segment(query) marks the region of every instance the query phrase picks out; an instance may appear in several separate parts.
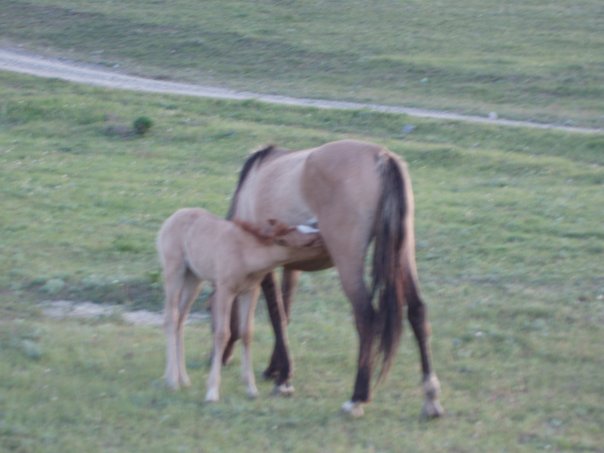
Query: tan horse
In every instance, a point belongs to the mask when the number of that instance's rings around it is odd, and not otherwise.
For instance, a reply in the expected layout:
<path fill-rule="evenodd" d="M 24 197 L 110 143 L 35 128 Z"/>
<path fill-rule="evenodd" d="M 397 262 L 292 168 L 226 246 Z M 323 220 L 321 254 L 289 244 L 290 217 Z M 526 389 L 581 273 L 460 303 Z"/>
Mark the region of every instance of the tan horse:
<path fill-rule="evenodd" d="M 310 259 L 324 253 L 318 232 L 303 233 L 273 220 L 261 223 L 266 227 L 260 228 L 245 222 L 231 222 L 215 216 L 202 209 L 180 209 L 165 221 L 158 234 L 157 245 L 164 276 L 165 300 L 164 326 L 167 339 L 167 355 L 165 377 L 167 385 L 174 389 L 190 385 L 184 358 L 184 325 L 191 306 L 198 295 L 203 281 L 211 281 L 216 289 L 212 307 L 214 338 L 212 365 L 208 380 L 206 401 L 218 401 L 222 358 L 230 333 L 231 306 L 237 296 L 240 310 L 239 330 L 244 346 L 242 365 L 243 376 L 249 396 L 255 397 L 258 393 L 252 368 L 250 346 L 253 328 L 253 316 L 261 281 L 268 271 L 293 260 Z"/>
<path fill-rule="evenodd" d="M 355 417 L 363 414 L 363 404 L 370 400 L 370 381 L 372 377 L 376 343 L 382 358 L 381 377 L 386 375 L 400 339 L 405 305 L 419 348 L 422 368 L 425 399 L 422 413 L 432 418 L 444 413 L 439 400 L 440 383 L 432 369 L 428 342 L 429 330 L 425 306 L 419 294 L 415 257 L 413 192 L 406 165 L 398 156 L 375 144 L 349 140 L 325 144 L 317 148 L 292 152 L 270 146 L 251 155 L 242 169 L 228 216 L 260 224 L 271 218 L 278 218 L 288 224 L 317 223 L 328 254 L 288 263 L 285 268 L 283 285 L 287 303 L 284 307 L 272 273 L 266 276 L 262 284 L 275 332 L 276 343 L 271 362 L 264 375 L 277 374 L 277 383 L 287 381 L 291 369 L 284 332 L 296 278 L 300 270 L 316 270 L 336 266 L 343 290 L 352 305 L 359 341 L 358 368 L 352 396 L 341 408 Z M 373 265 L 370 288 L 364 283 L 364 266 L 370 243 L 374 244 Z M 237 337 L 234 331 L 227 350 L 227 355 Z"/>

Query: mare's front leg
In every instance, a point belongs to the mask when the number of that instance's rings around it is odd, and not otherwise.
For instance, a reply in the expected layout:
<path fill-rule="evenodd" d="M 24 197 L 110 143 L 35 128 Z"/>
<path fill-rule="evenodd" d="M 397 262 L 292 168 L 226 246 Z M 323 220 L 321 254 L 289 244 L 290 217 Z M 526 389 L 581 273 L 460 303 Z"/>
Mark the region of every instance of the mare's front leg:
<path fill-rule="evenodd" d="M 256 386 L 252 363 L 251 348 L 251 343 L 253 335 L 254 325 L 254 318 L 255 308 L 259 294 L 260 288 L 258 284 L 248 291 L 239 296 L 238 301 L 240 305 L 240 311 L 239 328 L 243 345 L 242 370 L 242 377 L 247 387 L 247 395 L 253 398 L 258 397 L 258 391 Z"/>
<path fill-rule="evenodd" d="M 283 302 L 283 306 L 285 314 L 285 318 L 288 325 L 291 318 L 291 307 L 295 293 L 298 287 L 301 271 L 292 269 L 284 268 L 282 275 L 282 285 L 281 283 Z"/>
<path fill-rule="evenodd" d="M 216 291 L 212 306 L 212 317 L 214 329 L 212 363 L 207 385 L 207 391 L 205 400 L 208 402 L 215 402 L 219 400 L 219 391 L 221 376 L 221 371 L 223 354 L 230 337 L 230 320 L 231 310 L 235 295 L 225 288 L 218 287 Z"/>
<path fill-rule="evenodd" d="M 275 337 L 275 344 L 270 363 L 268 367 L 263 374 L 266 379 L 275 378 L 277 393 L 287 395 L 291 394 L 294 390 L 289 381 L 291 374 L 291 361 L 288 348 L 287 333 L 286 334 L 287 322 L 286 313 L 284 309 L 282 296 L 280 291 L 276 284 L 274 272 L 271 272 L 264 277 L 261 283 Z"/>
<path fill-rule="evenodd" d="M 240 335 L 239 328 L 239 302 L 236 297 L 232 305 L 230 319 L 230 336 L 224 351 L 222 363 L 226 365 L 230 363 L 232 359 L 234 347 Z"/>

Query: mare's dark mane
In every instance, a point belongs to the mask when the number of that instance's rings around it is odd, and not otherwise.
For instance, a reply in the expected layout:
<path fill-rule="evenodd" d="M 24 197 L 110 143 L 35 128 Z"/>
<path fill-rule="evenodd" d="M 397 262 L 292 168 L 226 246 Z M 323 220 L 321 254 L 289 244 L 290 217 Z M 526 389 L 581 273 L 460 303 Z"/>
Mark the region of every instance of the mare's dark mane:
<path fill-rule="evenodd" d="M 260 165 L 265 160 L 269 157 L 275 155 L 282 154 L 288 151 L 271 144 L 261 149 L 256 151 L 249 156 L 245 162 L 240 172 L 237 184 L 226 218 L 227 219 L 231 220 L 236 209 L 238 197 L 241 188 L 251 170 L 256 164 Z"/>

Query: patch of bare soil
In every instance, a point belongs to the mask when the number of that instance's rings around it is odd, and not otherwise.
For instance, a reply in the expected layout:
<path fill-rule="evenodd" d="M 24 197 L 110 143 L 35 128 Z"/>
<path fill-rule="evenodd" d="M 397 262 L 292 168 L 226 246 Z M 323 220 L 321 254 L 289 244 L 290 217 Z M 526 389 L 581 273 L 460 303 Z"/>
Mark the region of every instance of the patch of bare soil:
<path fill-rule="evenodd" d="M 92 302 L 80 302 L 61 300 L 47 301 L 42 302 L 41 307 L 42 314 L 47 317 L 54 319 L 65 319 L 69 318 L 91 320 L 114 319 L 118 319 L 128 324 L 139 326 L 161 326 L 163 323 L 163 314 L 160 312 L 154 312 L 146 310 L 125 311 L 123 307 L 116 305 L 99 304 Z M 195 323 L 199 323 L 209 318 L 209 314 L 197 313 L 191 313 L 186 324 Z"/>

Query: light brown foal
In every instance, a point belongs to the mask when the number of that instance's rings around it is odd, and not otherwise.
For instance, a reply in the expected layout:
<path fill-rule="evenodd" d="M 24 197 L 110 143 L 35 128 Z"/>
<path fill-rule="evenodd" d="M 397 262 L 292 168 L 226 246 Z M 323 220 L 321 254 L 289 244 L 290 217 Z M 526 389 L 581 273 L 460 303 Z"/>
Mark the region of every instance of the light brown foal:
<path fill-rule="evenodd" d="M 254 311 L 259 293 L 260 282 L 268 271 L 293 260 L 308 259 L 324 253 L 319 232 L 289 227 L 271 219 L 262 227 L 243 222 L 224 220 L 200 208 L 180 209 L 165 221 L 158 234 L 157 246 L 163 270 L 165 291 L 165 315 L 164 327 L 167 340 L 167 355 L 165 375 L 166 384 L 173 389 L 190 385 L 184 358 L 184 325 L 192 304 L 199 294 L 203 281 L 211 281 L 215 288 L 215 295 L 212 304 L 212 318 L 214 330 L 213 358 L 207 385 L 206 401 L 218 401 L 222 358 L 230 333 L 230 318 L 233 301 L 237 297 L 240 311 L 239 328 L 243 345 L 242 372 L 248 395 L 253 398 L 258 395 L 251 360 L 250 345 L 252 336 Z"/>

